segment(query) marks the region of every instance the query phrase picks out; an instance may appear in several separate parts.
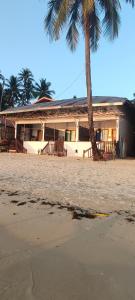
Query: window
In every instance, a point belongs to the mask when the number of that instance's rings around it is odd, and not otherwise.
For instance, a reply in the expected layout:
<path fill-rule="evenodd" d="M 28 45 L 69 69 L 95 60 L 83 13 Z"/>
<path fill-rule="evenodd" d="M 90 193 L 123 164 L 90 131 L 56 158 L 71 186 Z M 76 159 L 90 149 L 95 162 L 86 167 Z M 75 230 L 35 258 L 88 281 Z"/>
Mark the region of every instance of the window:
<path fill-rule="evenodd" d="M 116 140 L 116 129 L 114 128 L 115 129 L 110 128 L 108 129 L 102 129 L 101 134 L 101 140 L 104 141 L 112 141 Z"/>
<path fill-rule="evenodd" d="M 65 141 L 70 141 L 74 142 L 76 138 L 76 134 L 75 130 L 66 130 L 65 135 Z"/>
<path fill-rule="evenodd" d="M 102 129 L 101 133 L 101 137 L 102 141 L 108 141 L 108 136 L 109 130 L 107 129 Z"/>

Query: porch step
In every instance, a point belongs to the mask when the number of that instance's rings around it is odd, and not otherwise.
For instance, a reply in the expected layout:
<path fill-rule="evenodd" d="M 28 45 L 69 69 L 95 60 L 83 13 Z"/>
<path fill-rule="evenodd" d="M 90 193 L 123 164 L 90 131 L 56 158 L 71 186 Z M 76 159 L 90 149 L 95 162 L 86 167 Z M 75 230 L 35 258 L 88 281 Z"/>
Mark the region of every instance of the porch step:
<path fill-rule="evenodd" d="M 0 147 L 0 152 L 7 152 L 8 151 L 6 147 Z"/>
<path fill-rule="evenodd" d="M 23 146 L 23 143 L 20 141 L 16 139 L 17 140 L 12 140 L 9 146 L 9 151 L 7 152 L 12 153 L 27 153 L 27 148 L 26 150 Z"/>
<path fill-rule="evenodd" d="M 12 153 L 17 153 L 16 149 L 9 149 L 9 151 L 7 152 Z"/>
<path fill-rule="evenodd" d="M 0 143 L 0 152 L 7 152 L 9 147 L 8 142 L 7 140 L 1 140 Z"/>
<path fill-rule="evenodd" d="M 67 156 L 67 151 L 68 150 L 64 149 L 64 144 L 63 140 L 61 141 L 62 140 L 53 142 L 52 141 L 48 142 L 44 148 L 42 149 L 41 150 L 40 154 L 45 155 L 63 156 Z"/>

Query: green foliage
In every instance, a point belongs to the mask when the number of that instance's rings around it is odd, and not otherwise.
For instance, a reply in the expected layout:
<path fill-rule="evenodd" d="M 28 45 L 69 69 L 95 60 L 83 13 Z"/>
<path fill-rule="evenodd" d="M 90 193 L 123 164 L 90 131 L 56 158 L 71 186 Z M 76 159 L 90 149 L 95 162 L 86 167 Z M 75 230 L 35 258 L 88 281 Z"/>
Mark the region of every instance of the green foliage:
<path fill-rule="evenodd" d="M 35 83 L 34 91 L 34 95 L 37 97 L 39 98 L 37 99 L 44 97 L 53 98 L 51 97 L 55 92 L 52 90 L 50 90 L 51 83 L 46 81 L 47 80 L 42 78 L 39 83 Z"/>
<path fill-rule="evenodd" d="M 9 80 L 7 79 L 5 84 L 6 88 L 5 88 L 3 96 L 4 96 L 6 100 L 7 98 L 8 104 L 8 105 L 13 107 L 19 103 L 20 99 L 20 85 L 19 81 L 17 77 L 12 75 Z"/>
<path fill-rule="evenodd" d="M 63 30 L 64 26 L 67 28 L 67 32 L 66 39 L 69 46 L 72 51 L 75 51 L 79 38 L 79 31 L 80 27 L 85 35 L 85 31 L 86 19 L 88 20 L 89 28 L 89 40 L 91 48 L 93 51 L 97 50 L 98 44 L 102 30 L 103 34 L 111 39 L 113 39 L 118 36 L 118 31 L 120 23 L 120 18 L 119 13 L 121 8 L 119 0 L 58 0 L 50 0 L 48 3 L 48 13 L 45 19 L 45 29 L 49 35 L 51 39 L 55 39 L 55 40 L 59 39 L 61 31 Z M 128 2 L 134 7 L 134 0 L 125 0 Z"/>
<path fill-rule="evenodd" d="M 31 71 L 27 68 L 26 69 L 22 69 L 20 73 L 16 76 L 12 75 L 9 79 L 5 79 L 1 72 L 0 73 L 0 110 L 4 110 L 10 107 L 22 106 L 30 104 L 33 97 L 37 97 L 38 99 L 45 96 L 49 98 L 54 94 L 54 90 L 50 90 L 51 83 L 46 81 L 46 79 L 42 79 L 38 82 L 40 83 L 35 82 L 34 77 Z"/>
<path fill-rule="evenodd" d="M 30 104 L 30 101 L 33 96 L 34 87 L 33 84 L 34 78 L 32 73 L 27 67 L 26 69 L 22 69 L 22 70 L 19 74 L 20 90 L 21 97 L 20 100 L 19 105 L 22 106 Z"/>

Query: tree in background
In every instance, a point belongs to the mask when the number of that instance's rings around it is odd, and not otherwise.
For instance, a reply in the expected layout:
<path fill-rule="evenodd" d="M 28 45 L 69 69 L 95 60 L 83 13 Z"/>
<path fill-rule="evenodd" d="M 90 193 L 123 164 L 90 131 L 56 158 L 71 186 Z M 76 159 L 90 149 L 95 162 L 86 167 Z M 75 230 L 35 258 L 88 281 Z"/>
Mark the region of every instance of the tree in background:
<path fill-rule="evenodd" d="M 39 83 L 35 83 L 34 90 L 34 94 L 37 98 L 38 96 L 38 99 L 44 97 L 52 98 L 52 96 L 55 92 L 52 90 L 50 90 L 51 84 L 52 83 L 45 81 L 47 80 L 42 78 Z"/>
<path fill-rule="evenodd" d="M 51 97 L 55 92 L 52 90 L 50 90 L 51 83 L 49 81 L 48 83 L 46 79 L 41 79 L 38 84 L 37 81 L 34 86 L 34 78 L 32 73 L 27 67 L 26 69 L 22 69 L 18 76 L 11 75 L 9 79 L 5 79 L 5 78 L 0 71 L 0 110 L 4 110 L 10 107 L 22 106 L 30 104 L 33 97 L 38 97 L 38 99 L 45 96 L 46 97 L 51 98 Z"/>
<path fill-rule="evenodd" d="M 33 97 L 34 85 L 33 87 L 34 78 L 32 72 L 27 68 L 23 69 L 22 70 L 19 74 L 20 90 L 21 97 L 20 100 L 19 105 L 22 106 L 30 104 L 30 101 Z"/>
<path fill-rule="evenodd" d="M 118 36 L 118 32 L 120 21 L 119 12 L 121 7 L 119 0 L 66 0 L 50 0 L 48 3 L 48 13 L 45 19 L 45 29 L 51 38 L 51 39 L 58 40 L 62 31 L 64 26 L 67 28 L 67 32 L 66 39 L 69 46 L 73 52 L 76 48 L 78 43 L 79 37 L 79 28 L 83 31 L 85 43 L 85 58 L 86 80 L 87 93 L 88 113 L 89 133 L 92 146 L 93 158 L 94 160 L 98 160 L 101 158 L 100 153 L 97 148 L 95 135 L 94 130 L 93 118 L 92 95 L 91 68 L 91 50 L 95 51 L 98 47 L 98 43 L 100 38 L 101 33 L 101 29 L 103 29 L 105 35 L 106 35 L 112 40 Z M 134 5 L 134 0 L 125 0 L 128 2 Z"/>
<path fill-rule="evenodd" d="M 10 76 L 9 80 L 7 79 L 6 78 L 5 85 L 6 88 L 4 89 L 3 96 L 4 101 L 3 106 L 5 102 L 5 106 L 12 107 L 13 107 L 19 104 L 20 100 L 20 83 L 18 77 L 17 77 L 13 75 L 11 76 Z"/>
<path fill-rule="evenodd" d="M 0 112 L 2 110 L 3 106 L 3 96 L 5 83 L 5 79 L 0 70 Z"/>

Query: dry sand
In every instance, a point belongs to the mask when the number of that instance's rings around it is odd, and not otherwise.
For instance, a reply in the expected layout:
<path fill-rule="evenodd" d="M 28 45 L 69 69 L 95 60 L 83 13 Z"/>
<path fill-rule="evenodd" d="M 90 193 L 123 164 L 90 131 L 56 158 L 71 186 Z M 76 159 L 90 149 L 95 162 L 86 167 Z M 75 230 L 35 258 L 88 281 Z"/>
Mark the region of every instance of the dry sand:
<path fill-rule="evenodd" d="M 135 286 L 134 282 L 135 272 L 135 223 L 126 221 L 127 216 L 134 214 L 134 207 L 135 201 L 134 196 L 135 160 L 94 163 L 88 160 L 61 158 L 50 158 L 32 155 L 0 154 L 0 300 L 91 300 L 135 300 Z M 65 209 L 42 205 L 43 198 L 55 202 L 68 203 L 102 211 L 114 211 L 108 218 L 73 220 L 71 213 Z M 128 213 L 124 212 L 120 215 L 114 212 L 120 210 L 128 210 Z M 20 202 L 26 202 L 26 204 L 18 206 Z"/>
<path fill-rule="evenodd" d="M 135 160 L 119 160 L 104 162 L 93 162 L 89 160 L 65 158 L 51 157 L 33 155 L 9 154 L 0 154 L 0 189 L 3 189 L 7 191 L 18 191 L 21 197 L 26 198 L 29 196 L 34 199 L 41 198 L 50 200 L 55 202 L 58 201 L 63 203 L 67 203 L 79 205 L 82 207 L 108 211 L 122 209 L 127 210 L 135 208 Z"/>

